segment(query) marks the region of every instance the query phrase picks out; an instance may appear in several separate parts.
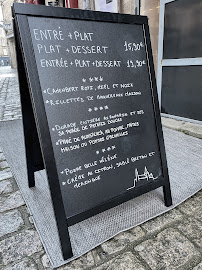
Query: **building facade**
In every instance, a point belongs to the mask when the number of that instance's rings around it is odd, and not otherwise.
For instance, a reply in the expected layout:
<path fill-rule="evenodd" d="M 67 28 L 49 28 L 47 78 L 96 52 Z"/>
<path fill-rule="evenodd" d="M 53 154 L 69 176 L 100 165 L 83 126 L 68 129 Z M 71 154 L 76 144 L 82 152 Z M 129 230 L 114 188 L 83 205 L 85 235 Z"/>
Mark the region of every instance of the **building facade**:
<path fill-rule="evenodd" d="M 0 66 L 6 66 L 10 65 L 9 48 L 7 42 L 7 40 L 3 24 L 1 24 L 0 27 Z"/>
<path fill-rule="evenodd" d="M 6 36 L 5 25 L 3 18 L 2 8 L 2 4 L 0 2 L 0 66 L 5 66 L 10 65 L 10 53 L 8 44 Z"/>
<path fill-rule="evenodd" d="M 5 36 L 7 40 L 8 47 L 8 51 L 10 58 L 10 64 L 12 68 L 16 68 L 17 67 L 15 49 L 15 44 L 13 30 L 12 25 L 12 21 L 11 6 L 12 6 L 14 2 L 23 2 L 21 1 L 9 0 L 8 0 L 1 1 L 2 18 L 4 27 L 5 35 Z"/>

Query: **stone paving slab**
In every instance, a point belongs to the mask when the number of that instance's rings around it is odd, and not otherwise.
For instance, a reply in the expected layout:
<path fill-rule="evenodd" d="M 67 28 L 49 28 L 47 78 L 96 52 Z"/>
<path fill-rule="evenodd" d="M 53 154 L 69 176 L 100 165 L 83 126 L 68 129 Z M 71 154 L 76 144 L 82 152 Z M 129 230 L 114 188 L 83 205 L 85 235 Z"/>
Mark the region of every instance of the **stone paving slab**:
<path fill-rule="evenodd" d="M 142 228 L 148 232 L 146 233 L 153 233 L 163 229 L 164 228 L 168 226 L 173 226 L 171 225 L 177 221 L 178 221 L 182 220 L 183 216 L 183 215 L 179 210 L 175 209 L 173 209 L 173 210 L 166 213 L 165 214 L 155 218 L 141 225 Z"/>
<path fill-rule="evenodd" d="M 200 253 L 190 241 L 176 230 L 172 228 L 168 228 L 157 235 L 155 239 L 150 239 L 143 242 L 134 248 L 139 254 L 147 263 L 150 267 L 150 268 L 154 270 L 159 269 L 172 270 L 181 267 L 187 263 L 191 258 L 195 257 L 200 256 Z"/>
<path fill-rule="evenodd" d="M 194 266 L 193 270 L 201 270 L 202 268 L 202 263 L 198 264 L 195 268 Z"/>
<path fill-rule="evenodd" d="M 8 170 L 0 170 L 0 181 L 3 180 L 8 179 L 12 177 L 12 173 L 11 173 L 10 169 Z"/>
<path fill-rule="evenodd" d="M 35 263 L 33 262 L 28 258 L 24 258 L 22 261 L 15 264 L 13 264 L 5 268 L 5 270 L 38 270 L 38 269 Z"/>
<path fill-rule="evenodd" d="M 145 234 L 143 230 L 142 230 L 140 226 L 139 226 L 130 230 L 119 234 L 112 239 L 102 244 L 101 247 L 104 252 L 104 255 L 107 256 L 118 252 L 128 247 L 130 243 L 142 238 Z"/>
<path fill-rule="evenodd" d="M 17 210 L 13 210 L 8 212 L 0 213 L 0 237 L 16 231 L 24 224 L 24 222 L 19 211 Z"/>
<path fill-rule="evenodd" d="M 19 190 L 13 193 L 8 196 L 0 197 L 0 213 L 4 212 L 5 211 L 17 208 L 25 204 L 25 203 Z"/>
<path fill-rule="evenodd" d="M 2 255 L 3 260 L 2 260 L 4 265 L 7 265 L 12 262 L 21 260 L 24 257 L 32 257 L 32 255 L 41 250 L 42 250 L 42 245 L 37 232 L 34 230 L 24 230 L 19 233 L 12 236 L 1 241 L 0 244 L 0 251 Z"/>
<path fill-rule="evenodd" d="M 189 239 L 194 243 L 202 250 L 202 223 L 198 220 L 192 217 L 190 217 L 188 218 L 179 224 L 177 226 L 178 230 L 182 232 L 184 235 L 188 235 L 189 233 Z"/>
<path fill-rule="evenodd" d="M 10 180 L 3 180 L 5 181 L 1 181 L 0 184 L 0 195 L 3 194 L 7 194 L 13 191 L 13 188 Z"/>
<path fill-rule="evenodd" d="M 116 270 L 121 269 L 134 270 L 142 270 L 146 269 L 144 267 L 137 258 L 132 252 L 129 251 L 122 254 L 111 260 L 105 264 L 95 268 L 93 269 L 98 270 Z"/>

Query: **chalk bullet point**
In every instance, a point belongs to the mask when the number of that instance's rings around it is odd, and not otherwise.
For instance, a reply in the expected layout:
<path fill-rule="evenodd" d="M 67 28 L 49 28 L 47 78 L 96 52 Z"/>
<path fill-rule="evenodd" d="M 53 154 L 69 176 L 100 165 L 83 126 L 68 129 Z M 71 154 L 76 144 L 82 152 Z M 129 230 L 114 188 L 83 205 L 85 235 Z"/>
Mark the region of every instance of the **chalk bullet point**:
<path fill-rule="evenodd" d="M 52 128 L 52 131 L 55 131 L 55 128 Z"/>
<path fill-rule="evenodd" d="M 42 92 L 46 93 L 46 90 L 45 90 Z"/>

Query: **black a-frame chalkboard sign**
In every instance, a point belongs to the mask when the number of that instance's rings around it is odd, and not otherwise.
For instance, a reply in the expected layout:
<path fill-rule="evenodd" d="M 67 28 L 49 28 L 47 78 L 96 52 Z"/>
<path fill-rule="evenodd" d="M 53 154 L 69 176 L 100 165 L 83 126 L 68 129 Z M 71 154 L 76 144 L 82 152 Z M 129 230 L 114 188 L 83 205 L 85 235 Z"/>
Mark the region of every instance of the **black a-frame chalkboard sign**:
<path fill-rule="evenodd" d="M 158 102 L 155 78 L 147 17 L 76 10 L 14 3 L 13 8 L 14 27 L 24 129 L 27 163 L 29 188 L 35 185 L 34 172 L 45 168 L 49 184 L 64 260 L 73 256 L 67 227 L 133 198 L 162 186 L 164 191 L 165 205 L 170 206 L 172 202 Z"/>

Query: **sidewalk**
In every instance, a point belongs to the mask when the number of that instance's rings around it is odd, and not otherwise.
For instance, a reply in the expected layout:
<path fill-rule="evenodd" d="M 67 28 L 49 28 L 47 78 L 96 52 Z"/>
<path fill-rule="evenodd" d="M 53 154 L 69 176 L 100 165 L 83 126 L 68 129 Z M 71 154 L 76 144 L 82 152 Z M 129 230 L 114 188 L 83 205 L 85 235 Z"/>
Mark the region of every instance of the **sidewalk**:
<path fill-rule="evenodd" d="M 0 67 L 0 121 L 13 120 L 21 118 L 20 99 L 19 92 L 17 75 L 16 70 L 12 70 L 9 65 L 4 67 Z"/>
<path fill-rule="evenodd" d="M 9 66 L 0 66 L 0 78 L 12 77 L 16 77 L 17 75 L 17 70 L 15 69 L 11 69 L 11 67 Z"/>
<path fill-rule="evenodd" d="M 166 213 L 126 232 L 120 234 L 96 248 L 80 258 L 63 267 L 57 269 L 62 270 L 78 270 L 82 269 L 95 270 L 165 270 L 170 270 L 174 269 L 185 270 L 202 270 L 202 241 L 202 212 L 201 208 L 202 194 L 202 190 L 176 208 Z M 47 256 L 38 236 L 30 215 L 25 205 L 1 148 L 0 151 L 0 269 L 9 270 L 38 270 L 52 269 L 49 263 Z M 0 120 L 12 120 L 21 118 L 20 107 L 20 102 L 17 79 L 14 72 L 6 67 L 4 70 L 0 69 Z M 164 126 L 178 130 L 192 136 L 202 138 L 202 126 L 164 118 L 162 120 Z M 3 77 L 5 70 L 7 75 Z"/>

